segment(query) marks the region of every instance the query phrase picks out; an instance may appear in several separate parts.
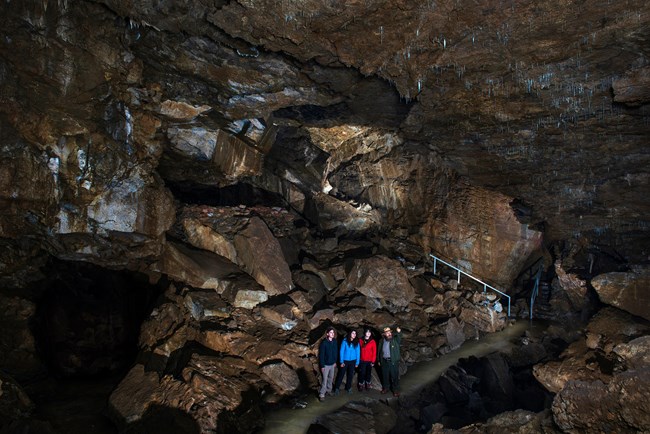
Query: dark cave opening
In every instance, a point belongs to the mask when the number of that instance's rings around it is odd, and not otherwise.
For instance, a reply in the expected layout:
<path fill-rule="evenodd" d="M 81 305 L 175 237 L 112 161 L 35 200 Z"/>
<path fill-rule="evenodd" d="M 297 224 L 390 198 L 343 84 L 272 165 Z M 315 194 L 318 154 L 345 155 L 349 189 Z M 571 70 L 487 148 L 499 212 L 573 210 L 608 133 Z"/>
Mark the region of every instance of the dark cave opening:
<path fill-rule="evenodd" d="M 210 206 L 236 206 L 240 205 L 253 206 L 262 204 L 269 207 L 277 207 L 286 208 L 287 204 L 283 197 L 275 193 L 264 190 L 247 183 L 240 183 L 224 187 L 219 187 L 207 185 L 202 185 L 189 182 L 175 182 L 167 181 L 166 185 L 172 193 L 176 199 L 184 203 L 191 204 L 198 204 Z"/>
<path fill-rule="evenodd" d="M 141 324 L 151 311 L 156 300 L 162 294 L 164 283 L 151 284 L 146 275 L 122 270 L 112 270 L 88 263 L 51 260 L 43 271 L 47 278 L 37 283 L 35 290 L 36 311 L 31 323 L 38 357 L 48 371 L 24 383 L 25 389 L 35 405 L 35 419 L 45 421 L 50 432 L 114 434 L 118 430 L 107 415 L 107 404 L 109 396 L 136 360 Z"/>
<path fill-rule="evenodd" d="M 38 301 L 33 326 L 36 345 L 41 358 L 53 374 L 62 377 L 80 377 L 119 373 L 128 368 L 135 361 L 140 325 L 151 309 L 155 300 L 162 291 L 160 287 L 149 283 L 147 276 L 126 271 L 114 271 L 91 264 L 80 262 L 53 261 L 46 273 L 49 277 L 42 283 L 43 289 Z"/>

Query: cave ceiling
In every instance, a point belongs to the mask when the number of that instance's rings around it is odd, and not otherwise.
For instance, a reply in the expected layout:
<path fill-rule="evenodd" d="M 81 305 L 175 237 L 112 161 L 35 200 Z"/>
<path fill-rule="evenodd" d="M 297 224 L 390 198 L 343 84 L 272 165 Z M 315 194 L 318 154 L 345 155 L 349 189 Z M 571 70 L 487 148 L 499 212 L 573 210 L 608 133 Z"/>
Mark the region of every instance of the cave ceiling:
<path fill-rule="evenodd" d="M 547 239 L 587 237 L 594 243 L 612 244 L 638 263 L 647 260 L 650 105 L 650 6 L 643 0 L 615 1 L 404 1 L 268 0 L 250 1 L 191 0 L 7 1 L 0 4 L 0 137 L 4 162 L 0 179 L 4 186 L 2 236 L 10 238 L 53 228 L 59 233 L 94 232 L 96 228 L 79 228 L 82 204 L 93 204 L 92 221 L 97 224 L 104 205 L 117 197 L 135 197 L 146 215 L 171 208 L 172 197 L 164 187 L 180 192 L 206 187 L 224 188 L 242 183 L 277 194 L 302 211 L 301 198 L 324 194 L 358 208 L 362 203 L 384 211 L 399 202 L 401 210 L 383 214 L 388 225 L 410 227 L 426 224 L 427 216 L 440 214 L 449 194 L 463 191 L 449 187 L 450 179 L 509 197 L 520 221 L 545 232 Z M 165 232 L 173 219 L 173 209 L 148 220 L 146 233 L 155 238 Z M 123 220 L 98 224 L 106 230 L 128 233 L 139 220 L 126 212 Z M 51 248 L 64 258 L 74 247 L 57 245 Z M 154 248 L 139 240 L 139 249 Z"/>

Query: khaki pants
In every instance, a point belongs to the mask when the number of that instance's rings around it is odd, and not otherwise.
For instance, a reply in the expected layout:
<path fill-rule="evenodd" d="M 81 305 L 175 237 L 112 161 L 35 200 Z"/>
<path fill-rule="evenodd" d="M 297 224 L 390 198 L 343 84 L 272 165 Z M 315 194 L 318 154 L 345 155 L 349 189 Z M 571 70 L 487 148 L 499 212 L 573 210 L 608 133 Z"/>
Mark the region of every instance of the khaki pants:
<path fill-rule="evenodd" d="M 326 393 L 332 393 L 332 387 L 334 378 L 335 370 L 335 364 L 330 365 L 325 365 L 321 371 L 323 376 L 322 380 L 322 384 L 319 393 L 319 397 L 324 397 Z"/>

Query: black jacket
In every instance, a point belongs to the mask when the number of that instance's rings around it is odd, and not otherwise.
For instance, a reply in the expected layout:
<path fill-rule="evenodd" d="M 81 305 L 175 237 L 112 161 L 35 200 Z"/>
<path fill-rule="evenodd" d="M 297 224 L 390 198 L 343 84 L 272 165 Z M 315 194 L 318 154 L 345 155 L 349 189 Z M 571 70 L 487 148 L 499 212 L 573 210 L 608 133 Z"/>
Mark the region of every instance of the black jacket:
<path fill-rule="evenodd" d="M 319 349 L 319 363 L 321 368 L 325 366 L 332 365 L 337 363 L 338 351 L 338 345 L 336 339 L 329 341 L 326 337 L 321 343 Z"/>

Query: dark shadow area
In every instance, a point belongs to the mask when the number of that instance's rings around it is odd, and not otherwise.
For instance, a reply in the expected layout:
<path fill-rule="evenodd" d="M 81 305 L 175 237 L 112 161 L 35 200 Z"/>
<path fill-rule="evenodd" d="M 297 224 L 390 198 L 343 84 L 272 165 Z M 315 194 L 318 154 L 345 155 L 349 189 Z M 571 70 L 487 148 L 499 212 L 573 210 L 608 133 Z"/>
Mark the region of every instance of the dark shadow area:
<path fill-rule="evenodd" d="M 187 413 L 181 410 L 158 405 L 154 405 L 147 410 L 140 421 L 129 425 L 123 432 L 125 434 L 150 434 L 197 434 L 202 431 L 196 421 Z"/>
<path fill-rule="evenodd" d="M 149 283 L 147 276 L 126 271 L 112 271 L 88 263 L 55 261 L 50 264 L 46 273 L 49 277 L 42 283 L 43 290 L 37 304 L 33 329 L 36 340 L 36 345 L 42 359 L 55 375 L 65 377 L 83 377 L 122 372 L 131 365 L 136 355 L 140 326 L 164 288 Z"/>
<path fill-rule="evenodd" d="M 72 434 L 113 434 L 119 431 L 106 414 L 107 402 L 111 393 L 134 362 L 138 349 L 138 338 L 141 325 L 166 285 L 163 281 L 156 285 L 151 284 L 146 275 L 125 271 L 114 271 L 84 262 L 71 262 L 51 259 L 42 271 L 46 278 L 36 283 L 32 290 L 36 307 L 31 325 L 38 357 L 48 369 L 40 377 L 23 382 L 24 388 L 34 404 L 34 421 L 41 421 L 56 432 Z"/>
<path fill-rule="evenodd" d="M 242 205 L 249 206 L 262 205 L 270 207 L 280 207 L 285 208 L 287 205 L 285 200 L 280 195 L 258 188 L 246 183 L 241 183 L 221 188 L 214 186 L 197 184 L 188 181 L 180 182 L 174 182 L 167 180 L 166 184 L 176 199 L 184 203 L 191 204 L 198 204 L 212 206 L 235 206 Z"/>

